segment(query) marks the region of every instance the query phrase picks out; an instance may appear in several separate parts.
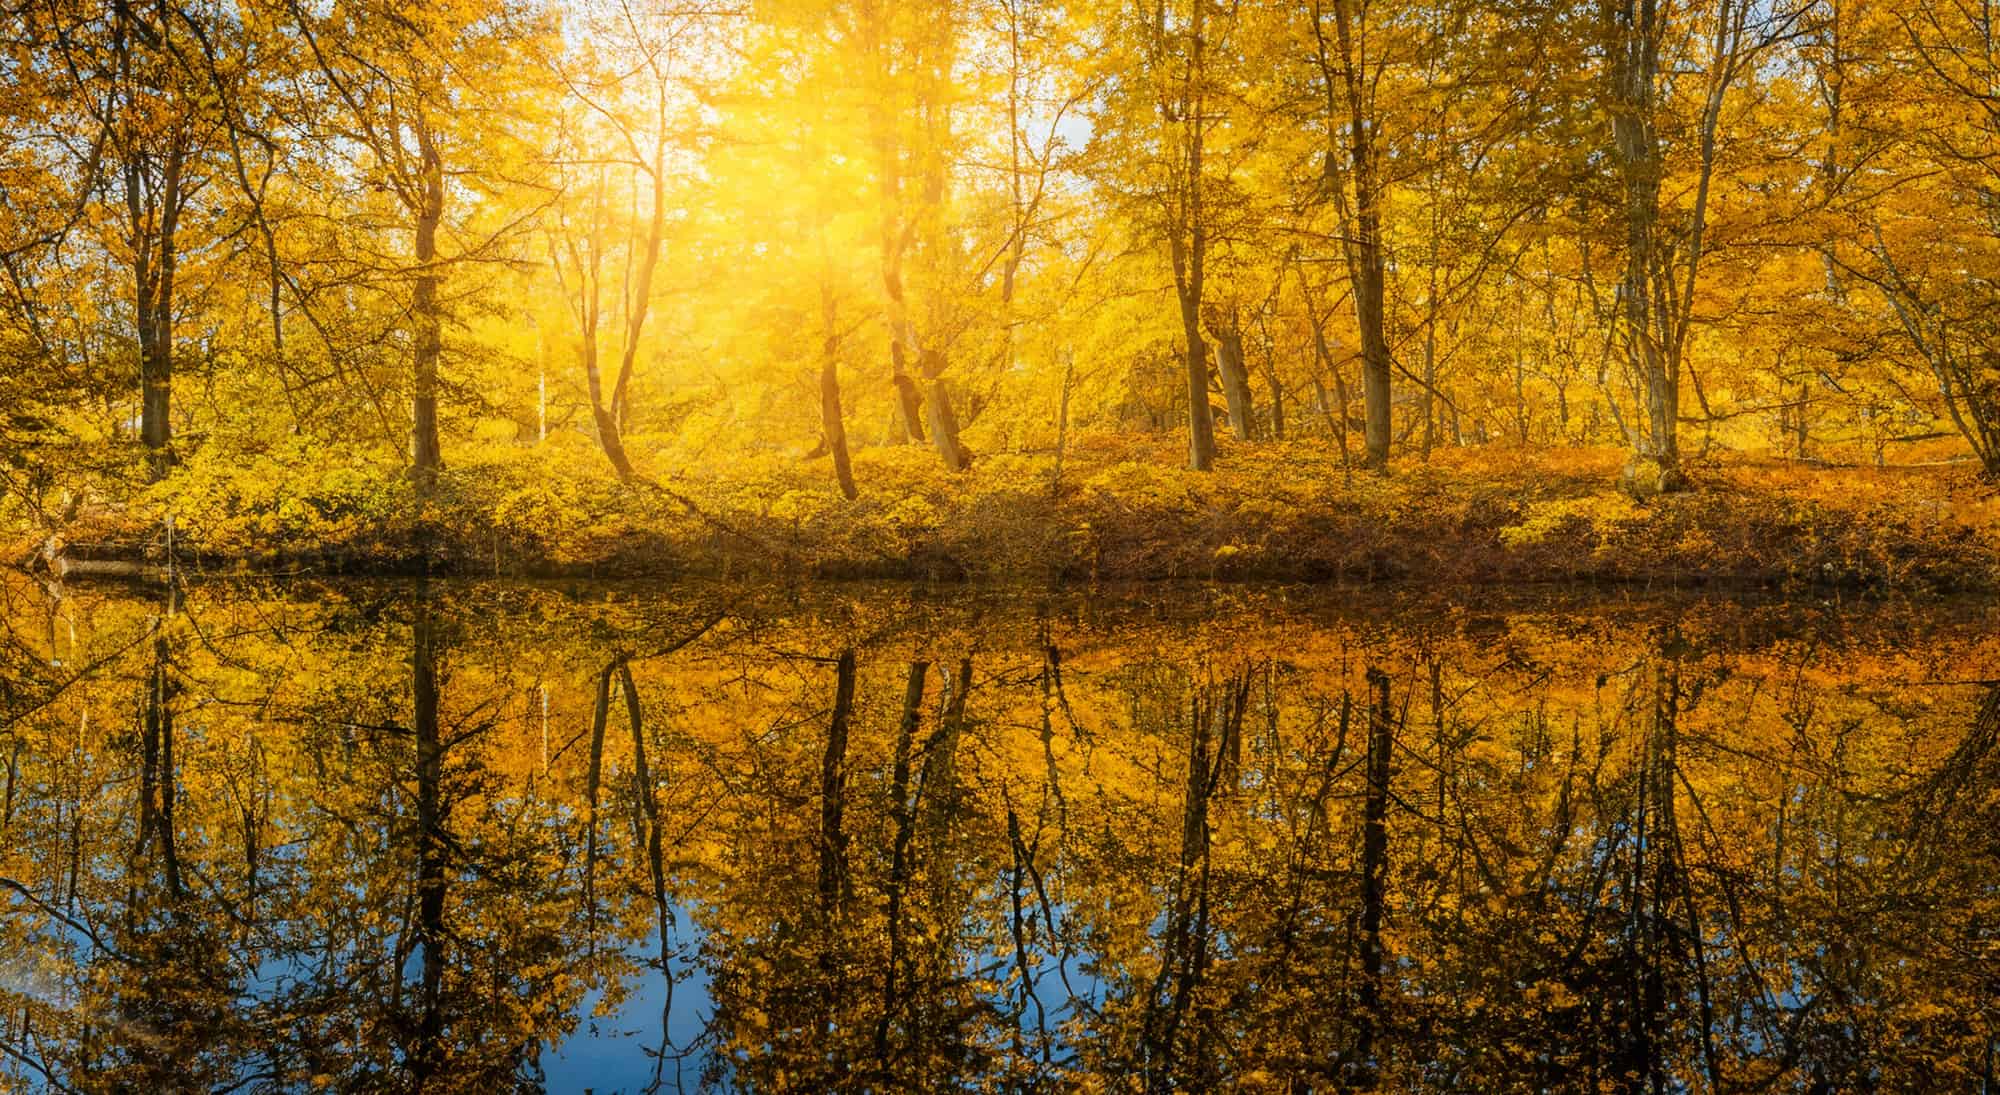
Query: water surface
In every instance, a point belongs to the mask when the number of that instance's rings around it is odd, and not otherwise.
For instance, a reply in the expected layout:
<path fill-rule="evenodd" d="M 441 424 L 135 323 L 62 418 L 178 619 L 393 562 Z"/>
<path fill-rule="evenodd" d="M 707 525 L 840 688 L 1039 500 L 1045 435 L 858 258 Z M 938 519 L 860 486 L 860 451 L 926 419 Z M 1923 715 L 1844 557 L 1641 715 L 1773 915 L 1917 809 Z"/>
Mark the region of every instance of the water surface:
<path fill-rule="evenodd" d="M 1855 605 L 1551 594 L 1505 597 L 1166 587 L 1091 596 L 856 585 L 814 589 L 409 584 L 199 585 L 172 599 L 143 589 L 7 587 L 0 679 L 5 796 L 0 839 L 0 1085 L 109 1090 L 1310 1090 L 1992 1090 L 2000 1032 L 2000 613 L 1986 604 Z"/>

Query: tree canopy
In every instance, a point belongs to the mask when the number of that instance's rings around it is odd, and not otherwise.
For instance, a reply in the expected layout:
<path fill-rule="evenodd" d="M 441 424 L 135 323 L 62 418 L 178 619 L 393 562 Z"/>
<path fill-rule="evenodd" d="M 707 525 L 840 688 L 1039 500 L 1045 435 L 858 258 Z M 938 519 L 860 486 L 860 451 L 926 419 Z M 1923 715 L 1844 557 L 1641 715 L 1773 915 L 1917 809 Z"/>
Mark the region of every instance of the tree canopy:
<path fill-rule="evenodd" d="M 33 0 L 0 15 L 0 352 L 9 411 L 0 429 L 9 519 L 52 530 L 83 509 L 138 497 L 270 496 L 273 478 L 301 484 L 323 509 L 380 507 L 391 496 L 492 488 L 518 512 L 594 479 L 659 488 L 668 501 L 717 468 L 800 467 L 851 503 L 917 451 L 954 474 L 1005 455 L 1054 460 L 1102 438 L 1183 437 L 1189 468 L 1225 467 L 1259 446 L 1307 446 L 1362 470 L 1469 446 L 1624 449 L 1626 485 L 1642 495 L 1682 486 L 1687 466 L 1726 452 L 1858 465 L 1962 461 L 2000 472 L 2000 57 L 1992 19 L 1951 0 L 1716 0 L 1670 5 L 1614 0 L 1104 3 L 1100 0 L 723 0 L 676 6 L 607 0 L 308 5 L 290 0 Z"/>

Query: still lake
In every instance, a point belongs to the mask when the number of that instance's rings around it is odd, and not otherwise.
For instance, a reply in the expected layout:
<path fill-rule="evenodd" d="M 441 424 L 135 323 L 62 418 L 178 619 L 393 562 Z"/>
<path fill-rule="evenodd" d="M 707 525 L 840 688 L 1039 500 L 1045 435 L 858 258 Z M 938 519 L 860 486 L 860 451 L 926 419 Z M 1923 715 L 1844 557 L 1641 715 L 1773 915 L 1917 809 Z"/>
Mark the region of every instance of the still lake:
<path fill-rule="evenodd" d="M 365 582 L 51 588 L 6 584 L 0 669 L 0 1090 L 774 1090 L 1993 1091 L 2000 1068 L 2000 603 L 1848 603 L 1547 590 L 1509 593 L 1158 586 L 1075 594 L 986 588 Z"/>

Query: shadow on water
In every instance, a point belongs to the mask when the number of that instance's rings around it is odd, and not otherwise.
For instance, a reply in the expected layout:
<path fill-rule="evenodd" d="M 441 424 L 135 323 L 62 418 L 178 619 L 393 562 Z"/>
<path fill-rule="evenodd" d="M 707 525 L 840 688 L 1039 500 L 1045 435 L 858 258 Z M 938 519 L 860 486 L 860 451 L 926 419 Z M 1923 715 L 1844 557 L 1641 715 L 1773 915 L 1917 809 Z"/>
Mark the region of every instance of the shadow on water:
<path fill-rule="evenodd" d="M 56 1090 L 1053 1090 L 1718 1091 L 1995 1090 L 2000 1019 L 2000 607 L 1978 604 L 1831 606 L 1721 600 L 1507 599 L 1174 587 L 1084 599 L 849 585 L 819 590 L 361 583 L 315 587 L 195 586 L 170 599 L 120 590 L 7 587 L 0 667 L 0 1083 Z"/>

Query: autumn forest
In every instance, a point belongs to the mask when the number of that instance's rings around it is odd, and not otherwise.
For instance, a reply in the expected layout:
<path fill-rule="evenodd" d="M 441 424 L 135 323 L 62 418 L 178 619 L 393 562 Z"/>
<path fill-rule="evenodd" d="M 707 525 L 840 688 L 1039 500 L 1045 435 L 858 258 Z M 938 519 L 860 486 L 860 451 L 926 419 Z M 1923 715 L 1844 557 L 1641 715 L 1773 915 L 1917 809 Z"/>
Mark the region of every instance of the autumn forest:
<path fill-rule="evenodd" d="M 1870 541 L 1820 565 L 1894 583 L 1877 559 L 1911 553 L 1867 528 L 1915 524 L 1925 553 L 1940 521 L 1989 536 L 1997 518 L 1981 482 L 2000 470 L 2000 58 L 1993 12 L 1966 0 L 1647 3 L 992 3 L 499 4 L 119 3 L 10 6 L 0 87 L 4 516 L 23 555 L 157 552 L 170 517 L 182 548 L 218 560 L 377 568 L 417 559 L 510 572 L 597 566 L 668 574 L 747 557 L 834 572 L 1010 572 L 1039 559 L 1063 573 L 1156 577 L 1228 568 L 1281 577 L 1392 570 L 1454 522 L 1485 550 L 1414 569 L 1483 576 L 1544 524 L 1606 537 L 1672 524 L 1624 554 L 1641 573 L 1684 567 L 1688 535 L 1725 523 L 1745 540 L 1724 569 L 1772 580 L 1771 557 L 1812 550 L 1755 515 L 1790 506 Z M 1382 543 L 1330 558 L 1299 527 L 1353 543 L 1352 515 Z M 1991 585 L 1992 559 L 1947 567 L 1953 585 Z"/>
<path fill-rule="evenodd" d="M 2000 1092 L 2000 6 L 1967 0 L 0 0 L 0 1092 L 1206 1092 L 1784 1093 Z"/>

